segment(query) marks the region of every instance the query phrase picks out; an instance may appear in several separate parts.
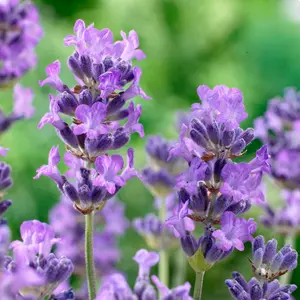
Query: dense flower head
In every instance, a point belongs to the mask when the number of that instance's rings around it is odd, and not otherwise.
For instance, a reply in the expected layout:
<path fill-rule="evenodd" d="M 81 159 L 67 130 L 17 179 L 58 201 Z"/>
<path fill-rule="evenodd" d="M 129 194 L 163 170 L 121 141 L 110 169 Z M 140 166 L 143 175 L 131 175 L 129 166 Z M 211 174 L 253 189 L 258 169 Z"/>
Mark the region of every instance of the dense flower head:
<path fill-rule="evenodd" d="M 82 161 L 78 158 L 74 156 L 70 157 L 69 155 L 65 155 L 65 163 L 72 169 L 65 174 L 76 177 L 68 179 L 59 172 L 57 165 L 60 161 L 59 151 L 58 147 L 52 147 L 49 153 L 48 165 L 44 165 L 37 169 L 37 174 L 34 178 L 36 179 L 43 175 L 51 178 L 57 185 L 60 191 L 74 203 L 75 208 L 84 214 L 89 213 L 94 210 L 100 209 L 105 205 L 106 201 L 114 196 L 125 184 L 128 180 L 135 176 L 139 176 L 133 165 L 134 155 L 133 149 L 128 149 L 127 156 L 127 165 L 125 168 L 122 156 L 118 155 L 104 155 L 97 157 L 95 164 L 95 168 L 88 169 L 82 166 Z M 77 187 L 69 181 L 69 180 L 75 179 Z"/>
<path fill-rule="evenodd" d="M 259 280 L 271 281 L 283 275 L 288 272 L 293 270 L 297 265 L 298 255 L 297 251 L 293 249 L 290 245 L 286 245 L 277 252 L 277 240 L 273 239 L 265 243 L 263 236 L 257 236 L 254 240 L 252 244 L 252 250 L 253 258 L 250 260 L 252 267 L 254 275 Z"/>
<path fill-rule="evenodd" d="M 178 192 L 180 202 L 188 208 L 184 213 L 194 220 L 206 223 L 211 222 L 214 224 L 219 224 L 221 216 L 227 212 L 232 212 L 237 215 L 245 212 L 250 209 L 252 204 L 257 204 L 264 203 L 265 199 L 261 187 L 262 174 L 269 172 L 269 155 L 266 147 L 264 146 L 258 150 L 255 158 L 248 163 L 235 163 L 227 159 L 219 159 L 206 162 L 198 157 L 194 157 L 191 161 L 187 170 L 181 175 L 177 177 L 177 183 L 175 187 Z"/>
<path fill-rule="evenodd" d="M 31 221 L 25 221 L 21 226 L 21 233 L 22 241 L 15 241 L 10 244 L 13 251 L 13 257 L 7 257 L 4 264 L 5 268 L 3 272 L 0 287 L 1 295 L 6 295 L 7 299 L 17 299 L 18 294 L 25 297 L 46 297 L 51 295 L 58 285 L 66 280 L 73 273 L 73 264 L 67 257 L 56 257 L 51 251 L 53 245 L 60 241 L 55 238 L 54 230 L 47 224 L 35 220 Z"/>
<path fill-rule="evenodd" d="M 128 38 L 125 33 L 121 33 L 123 40 L 114 42 L 112 32 L 108 29 L 98 30 L 92 25 L 86 27 L 82 19 L 75 22 L 74 30 L 75 34 L 65 37 L 65 46 L 75 46 L 74 54 L 68 58 L 68 68 L 73 73 L 78 84 L 73 88 L 69 88 L 59 77 L 61 66 L 60 61 L 55 61 L 46 68 L 47 78 L 40 82 L 40 86 L 49 85 L 59 92 L 56 96 L 50 95 L 50 112 L 46 113 L 39 123 L 39 128 L 50 122 L 57 130 L 59 136 L 68 146 L 74 155 L 89 160 L 94 161 L 96 157 L 108 151 L 121 148 L 128 142 L 132 133 L 137 132 L 142 138 L 144 134 L 143 127 L 139 122 L 142 109 L 140 104 L 135 107 L 132 101 L 126 106 L 127 101 L 136 96 L 140 96 L 145 99 L 150 99 L 140 87 L 139 84 L 142 73 L 140 67 L 133 67 L 132 58 L 141 59 L 145 57 L 144 53 L 138 48 L 139 44 L 137 35 L 135 31 L 130 31 Z M 70 125 L 60 118 L 62 114 L 72 117 Z"/>
<path fill-rule="evenodd" d="M 37 9 L 34 4 L 30 1 L 7 0 L 0 3 L 0 62 L 1 66 L 0 73 L 0 86 L 6 85 L 24 75 L 27 71 L 35 66 L 37 62 L 35 51 L 36 46 L 40 40 L 43 34 L 41 26 L 39 23 L 39 17 Z"/>
<path fill-rule="evenodd" d="M 217 229 L 209 224 L 204 227 L 204 233 L 198 241 L 193 234 L 185 229 L 185 225 L 182 218 L 185 207 L 178 214 L 173 216 L 167 220 L 166 225 L 175 229 L 181 242 L 181 246 L 186 255 L 191 266 L 196 272 L 205 271 L 211 268 L 214 264 L 230 255 L 235 248 L 240 251 L 244 251 L 244 243 L 253 240 L 252 234 L 256 231 L 256 224 L 252 219 L 248 220 L 241 218 L 236 219 L 234 214 L 231 212 L 224 213 L 221 220 L 221 229 Z"/>
<path fill-rule="evenodd" d="M 181 128 L 180 140 L 171 150 L 170 157 L 181 156 L 189 162 L 195 156 L 201 157 L 207 161 L 215 157 L 220 158 L 233 158 L 242 155 L 245 148 L 254 139 L 254 131 L 251 127 L 244 131 L 238 125 L 247 118 L 243 101 L 243 97 L 239 89 L 231 89 L 225 86 L 217 86 L 212 90 L 206 86 L 199 86 L 197 91 L 202 103 L 196 103 L 192 105 L 191 112 L 185 120 Z"/>
<path fill-rule="evenodd" d="M 289 285 L 281 286 L 278 280 L 275 280 L 269 283 L 268 281 L 262 283 L 255 278 L 252 278 L 248 283 L 242 275 L 236 272 L 233 272 L 233 279 L 227 280 L 225 282 L 233 298 L 239 300 L 243 299 L 248 300 L 260 300 L 258 299 L 273 300 L 277 299 L 280 300 L 284 300 L 295 299 L 290 295 L 298 288 L 294 285 Z"/>
<path fill-rule="evenodd" d="M 178 143 L 170 149 L 169 159 L 180 156 L 187 162 L 187 166 L 182 173 L 177 176 L 175 189 L 178 193 L 179 207 L 177 214 L 167 220 L 167 225 L 172 226 L 179 233 L 181 244 L 191 266 L 196 272 L 208 270 L 217 262 L 225 258 L 235 249 L 243 251 L 245 242 L 254 240 L 252 236 L 256 230 L 256 223 L 251 219 L 237 218 L 237 216 L 244 213 L 250 209 L 252 204 L 266 203 L 261 186 L 263 174 L 270 173 L 269 156 L 268 148 L 264 146 L 257 151 L 255 158 L 248 162 L 233 162 L 234 158 L 242 156 L 245 148 L 254 138 L 254 130 L 250 128 L 244 130 L 239 127 L 241 122 L 247 118 L 241 92 L 237 89 L 230 89 L 224 86 L 217 86 L 211 90 L 206 86 L 200 86 L 197 91 L 202 103 L 192 104 L 192 111 L 181 116 L 182 126 Z M 196 239 L 192 234 L 185 232 L 182 221 L 186 217 L 190 218 L 205 229 L 203 235 Z"/>
<path fill-rule="evenodd" d="M 283 98 L 277 97 L 269 101 L 267 111 L 264 116 L 258 118 L 255 122 L 256 135 L 263 143 L 267 144 L 271 155 L 272 177 L 273 176 L 289 188 L 294 188 L 300 183 L 300 173 L 297 167 L 299 160 L 300 147 L 299 138 L 300 112 L 300 97 L 298 92 L 292 88 L 286 89 Z"/>
<path fill-rule="evenodd" d="M 94 232 L 94 256 L 96 271 L 98 274 L 105 275 L 110 274 L 115 271 L 115 267 L 120 258 L 120 252 L 117 243 L 117 236 L 123 235 L 129 224 L 124 214 L 124 205 L 119 201 L 114 198 L 107 202 L 103 209 L 95 214 L 95 225 L 96 229 Z M 54 207 L 50 213 L 50 223 L 56 233 L 62 240 L 56 247 L 56 255 L 65 255 L 72 260 L 74 267 L 74 273 L 78 275 L 85 275 L 84 239 L 85 221 L 83 216 L 76 210 L 74 210 L 71 202 L 66 197 L 62 197 L 59 203 Z"/>

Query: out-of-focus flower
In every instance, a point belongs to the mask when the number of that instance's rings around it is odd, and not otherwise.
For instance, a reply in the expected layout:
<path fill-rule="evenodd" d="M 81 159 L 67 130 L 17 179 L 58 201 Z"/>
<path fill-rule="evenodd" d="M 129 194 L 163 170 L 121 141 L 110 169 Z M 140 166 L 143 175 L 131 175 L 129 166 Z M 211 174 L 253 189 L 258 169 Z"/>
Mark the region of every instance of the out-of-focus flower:
<path fill-rule="evenodd" d="M 43 35 L 43 31 L 39 22 L 39 17 L 37 9 L 34 4 L 30 1 L 6 0 L 8 1 L 1 1 L 0 6 L 0 61 L 1 65 L 0 72 L 0 86 L 4 86 L 24 75 L 29 70 L 35 66 L 37 62 L 35 51 L 35 48 Z"/>

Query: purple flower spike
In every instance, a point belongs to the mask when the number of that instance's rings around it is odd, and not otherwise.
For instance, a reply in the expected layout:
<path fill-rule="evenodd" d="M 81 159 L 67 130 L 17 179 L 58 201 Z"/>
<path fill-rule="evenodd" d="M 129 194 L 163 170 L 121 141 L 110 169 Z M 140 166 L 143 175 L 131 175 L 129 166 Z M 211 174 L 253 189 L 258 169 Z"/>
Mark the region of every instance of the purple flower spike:
<path fill-rule="evenodd" d="M 230 212 L 225 212 L 221 218 L 221 229 L 213 232 L 212 236 L 219 241 L 220 248 L 225 251 L 229 250 L 233 247 L 240 251 L 244 251 L 244 243 L 247 241 L 252 241 L 253 239 L 252 235 L 256 230 L 256 223 L 251 219 L 247 220 L 240 218 L 236 219 L 234 213 Z"/>
<path fill-rule="evenodd" d="M 90 107 L 84 104 L 80 105 L 76 108 L 75 114 L 76 118 L 83 123 L 75 126 L 73 130 L 76 135 L 80 135 L 86 133 L 87 133 L 89 137 L 93 137 L 99 134 L 103 134 L 108 132 L 107 126 L 100 123 L 105 119 L 106 115 L 106 105 L 100 102 L 96 102 Z"/>
<path fill-rule="evenodd" d="M 121 35 L 123 39 L 125 46 L 122 54 L 121 57 L 123 60 L 128 61 L 134 58 L 138 59 L 136 60 L 141 60 L 146 58 L 146 56 L 144 52 L 142 50 L 138 49 L 139 45 L 139 42 L 137 33 L 133 30 L 131 30 L 128 35 L 128 39 L 125 32 L 121 31 Z"/>
<path fill-rule="evenodd" d="M 44 80 L 40 80 L 39 82 L 40 86 L 43 86 L 47 84 L 54 88 L 55 89 L 60 92 L 63 92 L 64 90 L 64 86 L 62 81 L 59 76 L 61 65 L 59 60 L 57 60 L 50 64 L 46 67 L 46 73 L 48 77 Z"/>
<path fill-rule="evenodd" d="M 122 177 L 118 174 L 122 169 L 124 165 L 123 158 L 119 155 L 113 155 L 111 156 L 103 155 L 96 158 L 95 165 L 97 172 L 98 170 L 98 175 L 93 182 L 96 186 L 100 186 L 105 187 L 110 194 L 114 194 L 118 185 L 120 187 L 126 184 Z"/>
<path fill-rule="evenodd" d="M 267 282 L 262 283 L 255 278 L 252 278 L 248 283 L 242 275 L 237 272 L 233 272 L 233 279 L 227 280 L 225 282 L 233 298 L 239 300 L 258 300 L 262 299 L 269 300 L 276 300 L 274 299 L 283 300 L 290 300 L 294 298 L 290 295 L 298 288 L 294 285 L 290 285 L 280 286 L 279 280 L 275 280 L 269 283 Z"/>
<path fill-rule="evenodd" d="M 151 276 L 152 281 L 153 281 L 157 288 L 160 292 L 162 296 L 162 300 L 173 299 L 190 300 L 194 299 L 193 298 L 189 296 L 190 291 L 191 287 L 190 283 L 187 282 L 183 285 L 176 287 L 175 288 L 171 290 L 167 287 L 161 283 L 161 282 L 157 276 L 153 275 L 154 276 Z"/>
<path fill-rule="evenodd" d="M 159 259 L 159 254 L 155 252 L 148 252 L 148 251 L 144 249 L 140 249 L 135 255 L 133 258 L 138 264 L 139 266 L 139 277 L 142 279 L 147 279 L 149 276 L 151 267 L 152 267 L 158 263 Z"/>
<path fill-rule="evenodd" d="M 37 63 L 35 48 L 43 35 L 43 32 L 39 22 L 39 16 L 38 11 L 34 4 L 30 1 L 22 2 L 24 1 L 9 0 L 0 2 L 1 27 L 0 48 L 0 86 L 6 86 L 12 82 L 16 81 L 28 71 L 33 68 L 34 68 Z"/>
<path fill-rule="evenodd" d="M 32 100 L 33 102 L 34 95 L 31 89 L 27 88 L 23 88 L 20 84 L 16 84 L 14 88 L 14 100 L 15 98 L 14 105 L 14 115 L 28 119 L 34 114 L 35 110 L 35 109 L 32 105 Z"/>
<path fill-rule="evenodd" d="M 252 246 L 253 260 L 250 260 L 255 277 L 259 280 L 269 281 L 270 282 L 275 279 L 284 274 L 294 269 L 297 265 L 298 255 L 297 251 L 293 249 L 290 245 L 286 245 L 277 252 L 277 240 L 273 239 L 269 241 L 265 244 L 262 236 L 259 236 L 254 239 Z"/>
<path fill-rule="evenodd" d="M 52 147 L 49 153 L 48 164 L 49 165 L 44 165 L 37 169 L 37 174 L 34 178 L 34 179 L 38 179 L 39 177 L 43 175 L 49 177 L 56 182 L 59 186 L 63 184 L 63 180 L 61 175 L 57 167 L 57 165 L 60 161 L 59 148 L 57 145 L 56 147 Z"/>

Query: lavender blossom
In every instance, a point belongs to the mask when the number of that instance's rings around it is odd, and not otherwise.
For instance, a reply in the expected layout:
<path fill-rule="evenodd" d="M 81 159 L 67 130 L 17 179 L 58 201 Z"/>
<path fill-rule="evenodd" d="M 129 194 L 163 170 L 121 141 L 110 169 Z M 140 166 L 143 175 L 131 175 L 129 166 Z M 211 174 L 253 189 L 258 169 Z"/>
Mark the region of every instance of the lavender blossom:
<path fill-rule="evenodd" d="M 7 257 L 5 264 L 5 269 L 3 275 L 4 279 L 0 285 L 0 291 L 2 290 L 3 295 L 8 295 L 6 299 L 16 299 L 19 294 L 25 297 L 49 297 L 59 284 L 67 279 L 71 274 L 73 270 L 73 264 L 68 258 L 64 257 L 57 258 L 51 251 L 53 245 L 59 241 L 55 237 L 53 229 L 48 225 L 35 220 L 24 222 L 21 226 L 21 233 L 22 241 L 15 241 L 10 244 L 13 251 L 13 257 Z"/>
<path fill-rule="evenodd" d="M 236 272 L 233 272 L 233 279 L 227 280 L 225 282 L 233 298 L 238 300 L 242 299 L 253 300 L 263 299 L 270 300 L 276 299 L 285 300 L 293 299 L 294 298 L 290 295 L 298 288 L 294 285 L 290 285 L 280 286 L 279 280 L 275 280 L 269 283 L 268 282 L 260 283 L 256 278 L 252 278 L 248 283 L 242 275 Z"/>
<path fill-rule="evenodd" d="M 193 104 L 191 113 L 185 114 L 178 143 L 171 148 L 169 158 L 180 157 L 184 159 L 188 165 L 186 170 L 176 178 L 175 188 L 178 192 L 179 202 L 179 210 L 177 214 L 167 220 L 167 225 L 173 227 L 179 234 L 182 247 L 192 268 L 197 272 L 202 272 L 211 268 L 214 264 L 228 256 L 235 248 L 240 251 L 244 251 L 244 243 L 253 240 L 252 236 L 256 229 L 256 223 L 251 219 L 235 218 L 239 215 L 249 210 L 252 204 L 260 204 L 265 202 L 264 196 L 261 189 L 261 181 L 264 173 L 270 173 L 268 148 L 264 146 L 257 151 L 255 158 L 248 163 L 236 163 L 231 160 L 242 155 L 246 147 L 254 138 L 254 130 L 250 128 L 243 130 L 239 127 L 241 122 L 247 118 L 241 92 L 237 89 L 230 89 L 224 86 L 220 86 L 210 89 L 206 86 L 199 86 L 197 91 L 202 103 Z M 183 220 L 186 216 L 204 227 L 204 234 L 198 239 L 184 230 Z M 221 228 L 217 227 L 221 224 Z"/>
<path fill-rule="evenodd" d="M 37 9 L 31 1 L 22 2 L 9 0 L 0 3 L 0 41 L 0 60 L 1 64 L 0 75 L 0 86 L 5 86 L 24 75 L 29 70 L 35 66 L 37 62 L 35 51 L 35 48 L 44 33 L 39 23 L 39 17 Z"/>
<path fill-rule="evenodd" d="M 114 196 L 125 184 L 128 180 L 135 176 L 139 176 L 133 165 L 134 154 L 133 149 L 129 149 L 127 153 L 127 166 L 124 168 L 123 158 L 119 155 L 115 155 L 109 156 L 105 155 L 97 157 L 95 164 L 97 170 L 84 168 L 78 158 L 74 157 L 70 161 L 70 157 L 66 157 L 67 164 L 71 165 L 71 173 L 69 170 L 68 174 L 75 175 L 77 187 L 76 187 L 64 176 L 62 176 L 57 167 L 60 160 L 58 149 L 58 147 L 52 147 L 49 154 L 48 165 L 41 166 L 37 171 L 37 174 L 34 178 L 36 179 L 43 175 L 51 178 L 57 185 L 60 191 L 74 203 L 75 208 L 83 214 L 87 214 L 94 210 L 98 210 L 104 207 L 106 201 Z"/>
<path fill-rule="evenodd" d="M 75 50 L 68 60 L 68 66 L 78 83 L 72 90 L 59 77 L 61 66 L 60 61 L 55 61 L 46 68 L 47 79 L 40 81 L 40 86 L 49 85 L 60 93 L 56 96 L 50 96 L 50 112 L 45 114 L 40 123 L 39 128 L 49 123 L 55 127 L 59 136 L 66 144 L 73 155 L 92 162 L 99 156 L 110 150 L 119 149 L 128 143 L 131 134 L 136 132 L 142 137 L 144 136 L 143 127 L 139 122 L 141 111 L 141 105 L 134 106 L 133 101 L 125 108 L 126 101 L 136 96 L 140 96 L 146 99 L 150 99 L 139 86 L 142 71 L 137 67 L 132 67 L 132 58 L 142 59 L 146 57 L 139 48 L 137 33 L 131 31 L 128 37 L 122 32 L 123 41 L 113 42 L 112 32 L 108 29 L 98 30 L 91 25 L 87 27 L 81 19 L 75 22 L 74 30 L 75 34 L 65 37 L 65 46 L 75 46 Z M 61 113 L 73 118 L 71 125 L 61 120 Z"/>
<path fill-rule="evenodd" d="M 265 244 L 263 236 L 259 236 L 255 238 L 252 244 L 252 249 L 253 259 L 250 260 L 252 267 L 254 275 L 258 280 L 271 281 L 283 275 L 288 272 L 293 270 L 297 265 L 298 253 L 289 245 L 284 246 L 278 253 L 277 250 L 277 240 L 273 239 L 269 241 Z"/>
<path fill-rule="evenodd" d="M 261 141 L 267 145 L 270 151 L 271 157 L 272 176 L 287 188 L 296 188 L 299 183 L 299 178 L 300 174 L 297 165 L 299 158 L 300 145 L 298 136 L 300 111 L 299 93 L 294 89 L 290 88 L 285 90 L 283 98 L 277 97 L 269 101 L 267 112 L 255 121 L 255 127 L 257 132 L 257 136 Z"/>
<path fill-rule="evenodd" d="M 234 158 L 241 155 L 246 146 L 254 139 L 254 131 L 250 128 L 244 131 L 239 127 L 239 123 L 247 118 L 243 101 L 243 97 L 239 89 L 231 89 L 225 86 L 217 86 L 212 90 L 205 86 L 199 86 L 197 90 L 199 96 L 203 104 L 196 103 L 192 105 L 189 117 L 189 127 L 183 123 L 181 130 L 180 141 L 173 148 L 170 153 L 170 157 L 180 156 L 189 161 L 195 156 L 208 160 L 215 158 Z"/>

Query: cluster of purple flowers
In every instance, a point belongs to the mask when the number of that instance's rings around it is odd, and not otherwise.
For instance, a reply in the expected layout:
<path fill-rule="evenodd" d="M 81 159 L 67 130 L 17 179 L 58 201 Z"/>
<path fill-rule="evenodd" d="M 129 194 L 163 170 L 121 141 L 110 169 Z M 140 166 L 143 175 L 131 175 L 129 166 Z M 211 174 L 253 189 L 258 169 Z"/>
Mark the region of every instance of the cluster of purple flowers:
<path fill-rule="evenodd" d="M 262 147 L 257 153 L 255 158 L 248 163 L 234 163 L 232 159 L 243 154 L 244 148 L 254 139 L 254 129 L 242 130 L 238 124 L 247 117 L 244 109 L 242 93 L 237 89 L 230 89 L 224 86 L 217 86 L 212 90 L 205 86 L 199 86 L 198 94 L 203 103 L 192 105 L 192 111 L 187 119 L 188 124 L 183 123 L 179 142 L 170 150 L 170 157 L 180 156 L 184 158 L 188 164 L 187 170 L 177 178 L 176 188 L 178 192 L 181 208 L 176 215 L 170 218 L 166 223 L 179 233 L 182 246 L 192 267 L 198 272 L 207 270 L 218 261 L 228 256 L 235 248 L 243 252 L 245 242 L 253 240 L 252 234 L 256 231 L 256 224 L 253 219 L 246 220 L 237 216 L 249 210 L 252 204 L 256 204 L 265 201 L 260 185 L 263 174 L 269 172 L 269 155 L 266 147 Z M 200 223 L 204 230 L 204 234 L 198 240 L 183 228 L 182 219 L 187 216 Z M 215 228 L 221 223 L 221 228 Z"/>
<path fill-rule="evenodd" d="M 124 214 L 124 205 L 116 199 L 111 199 L 106 205 L 95 217 L 95 230 L 93 235 L 94 243 L 94 254 L 95 266 L 98 276 L 104 276 L 116 272 L 115 268 L 120 258 L 120 252 L 117 243 L 117 237 L 123 235 L 129 224 Z M 56 245 L 56 255 L 66 255 L 74 263 L 74 274 L 81 276 L 85 276 L 84 245 L 84 217 L 78 211 L 74 209 L 71 202 L 66 197 L 62 197 L 59 203 L 54 207 L 50 213 L 50 223 L 54 230 L 62 241 Z"/>
<path fill-rule="evenodd" d="M 67 257 L 58 257 L 51 252 L 52 247 L 60 240 L 56 239 L 53 229 L 48 225 L 35 220 L 31 221 L 25 221 L 21 226 L 21 233 L 22 241 L 13 241 L 10 246 L 13 250 L 13 256 L 6 256 L 3 264 L 4 268 L 1 268 L 1 274 L 0 293 L 2 298 L 7 300 L 24 299 L 44 299 L 44 297 L 50 296 L 57 286 L 68 278 L 71 274 L 73 270 L 73 264 Z"/>
<path fill-rule="evenodd" d="M 282 300 L 287 299 L 292 299 L 290 295 L 296 290 L 297 286 L 286 284 L 288 285 L 281 286 L 277 278 L 294 269 L 297 265 L 298 254 L 290 245 L 286 245 L 277 252 L 277 242 L 274 238 L 265 244 L 263 236 L 257 236 L 252 244 L 252 248 L 253 260 L 249 259 L 251 263 L 254 276 L 248 283 L 241 274 L 234 272 L 232 280 L 226 280 L 226 284 L 233 297 L 237 299 L 257 300 L 261 299 L 272 300 L 278 299 Z"/>
<path fill-rule="evenodd" d="M 264 174 L 271 174 L 286 187 L 296 188 L 300 181 L 299 163 L 300 143 L 297 134 L 300 124 L 298 120 L 300 113 L 299 95 L 293 90 L 288 90 L 284 100 L 273 99 L 265 116 L 256 121 L 257 134 L 267 145 L 261 147 L 250 162 L 233 162 L 235 158 L 242 157 L 255 135 L 253 128 L 242 129 L 239 124 L 247 118 L 242 93 L 237 88 L 199 86 L 197 91 L 202 103 L 195 103 L 182 119 L 179 142 L 170 142 L 159 136 L 149 137 L 146 147 L 150 167 L 143 170 L 141 175 L 134 169 L 134 150 L 128 148 L 126 166 L 121 155 L 110 153 L 127 145 L 132 134 L 136 132 L 143 139 L 145 131 L 139 121 L 142 110 L 140 103 L 136 105 L 130 100 L 136 96 L 151 100 L 139 85 L 142 73 L 141 69 L 133 64 L 133 59 L 142 60 L 146 55 L 140 50 L 137 33 L 133 30 L 127 35 L 121 30 L 122 40 L 115 41 L 110 29 L 97 30 L 92 23 L 88 26 L 80 19 L 74 24 L 74 34 L 64 38 L 64 45 L 76 48 L 66 62 L 77 83 L 71 87 L 64 83 L 60 77 L 61 62 L 56 60 L 46 68 L 47 78 L 39 82 L 41 86 L 49 85 L 58 93 L 49 95 L 50 109 L 39 122 L 38 129 L 50 123 L 66 146 L 64 163 L 69 169 L 63 174 L 59 171 L 60 155 L 58 146 L 53 146 L 49 152 L 48 163 L 38 168 L 35 178 L 46 176 L 53 180 L 62 194 L 61 200 L 50 213 L 50 225 L 35 220 L 22 223 L 20 230 L 22 241 L 10 241 L 10 232 L 5 220 L 0 218 L 0 297 L 6 300 L 30 300 L 47 298 L 51 300 L 74 300 L 75 294 L 69 286 L 71 274 L 81 277 L 83 285 L 76 293 L 76 299 L 105 300 L 191 300 L 189 282 L 171 289 L 163 284 L 168 278 L 150 277 L 150 269 L 160 261 L 160 254 L 140 249 L 132 259 L 140 266 L 134 288 L 130 287 L 124 275 L 115 270 L 120 257 L 117 239 L 127 228 L 129 223 L 124 215 L 124 206 L 114 197 L 132 176 L 141 179 L 156 198 L 159 217 L 153 214 L 134 220 L 133 225 L 137 232 L 144 237 L 149 247 L 161 252 L 161 262 L 167 263 L 166 250 L 178 247 L 179 241 L 189 263 L 198 276 L 211 268 L 214 264 L 227 257 L 236 249 L 243 252 L 245 242 L 252 242 L 252 259 L 249 259 L 254 276 L 248 283 L 237 271 L 226 283 L 233 297 L 239 300 L 290 299 L 296 285 L 280 285 L 276 279 L 297 267 L 298 254 L 289 244 L 277 251 L 276 239 L 265 242 L 263 236 L 253 237 L 257 227 L 254 220 L 240 217 L 254 204 L 263 206 L 268 214 L 262 219 L 265 225 L 285 234 L 298 233 L 300 221 L 298 214 L 300 191 L 285 192 L 286 206 L 279 211 L 273 210 L 265 201 L 261 183 Z M 4 87 L 27 72 L 36 62 L 34 50 L 42 35 L 36 8 L 28 1 L 9 0 L 0 3 L 0 87 Z M 17 120 L 31 117 L 35 110 L 31 105 L 33 93 L 17 84 L 14 89 L 15 103 L 13 111 L 8 117 L 0 110 L 0 133 L 4 132 Z M 12 184 L 9 166 L 0 161 L 0 197 Z M 11 204 L 11 200 L 1 200 L 0 205 L 0 217 Z M 201 226 L 201 235 L 198 239 L 193 234 L 196 224 Z M 199 281 L 195 287 L 195 299 L 201 299 Z M 101 279 L 100 289 L 96 293 L 96 277 Z M 0 147 L 0 155 L 5 156 L 8 149 Z"/>
<path fill-rule="evenodd" d="M 269 101 L 268 107 L 265 115 L 255 120 L 256 135 L 263 143 L 267 145 L 271 155 L 272 176 L 278 180 L 283 185 L 288 188 L 297 188 L 300 182 L 300 172 L 298 167 L 300 154 L 300 142 L 298 133 L 300 124 L 300 94 L 294 89 L 290 88 L 285 90 L 285 93 L 283 98 L 278 97 Z"/>
<path fill-rule="evenodd" d="M 156 265 L 159 260 L 159 255 L 155 252 L 149 252 L 144 249 L 140 249 L 133 258 L 135 262 L 139 264 L 139 272 L 133 290 L 130 287 L 123 275 L 117 273 L 105 278 L 97 296 L 96 300 L 109 299 L 115 300 L 118 299 L 129 299 L 127 300 L 141 299 L 158 300 L 156 299 L 169 300 L 193 300 L 189 295 L 191 286 L 189 283 L 170 289 L 162 284 L 157 276 L 153 275 L 151 278 L 157 289 L 160 292 L 161 298 L 158 298 L 156 290 L 150 281 L 150 270 L 152 266 Z"/>
<path fill-rule="evenodd" d="M 261 219 L 263 225 L 274 230 L 275 232 L 283 234 L 287 236 L 296 236 L 299 231 L 300 220 L 298 216 L 300 199 L 300 192 L 298 188 L 300 181 L 300 173 L 298 169 L 300 150 L 299 136 L 300 114 L 300 96 L 298 92 L 292 88 L 285 89 L 284 98 L 278 97 L 269 101 L 267 112 L 255 121 L 256 132 L 258 137 L 263 143 L 267 144 L 271 154 L 271 175 L 283 189 L 281 193 L 283 201 L 282 208 L 275 209 L 268 203 L 262 204 L 265 214 Z"/>
<path fill-rule="evenodd" d="M 125 33 L 121 32 L 123 40 L 114 42 L 112 32 L 108 29 L 98 30 L 91 25 L 86 27 L 82 20 L 78 20 L 74 27 L 75 35 L 67 36 L 64 41 L 66 46 L 75 46 L 75 50 L 68 60 L 68 66 L 78 83 L 74 88 L 70 88 L 59 78 L 60 62 L 56 61 L 48 66 L 46 70 L 48 77 L 40 82 L 41 86 L 48 84 L 59 92 L 56 96 L 50 95 L 50 112 L 44 115 L 39 124 L 39 128 L 50 122 L 56 129 L 60 137 L 66 144 L 71 153 L 85 160 L 94 162 L 98 156 L 110 150 L 119 149 L 128 143 L 131 134 L 137 131 L 142 138 L 144 136 L 143 127 L 139 122 L 142 107 L 131 102 L 125 107 L 128 100 L 138 95 L 146 99 L 150 99 L 140 87 L 141 69 L 132 65 L 132 58 L 143 59 L 145 54 L 138 48 L 139 44 L 137 35 L 135 31 L 130 31 L 128 38 Z M 73 123 L 69 124 L 62 120 L 61 113 L 70 117 Z M 116 165 L 121 165 L 120 159 L 111 158 Z"/>
<path fill-rule="evenodd" d="M 35 48 L 43 35 L 43 31 L 39 23 L 39 17 L 37 9 L 31 1 L 5 0 L 0 3 L 0 72 L 0 87 L 5 86 L 24 75 L 27 71 L 35 66 L 37 62 L 37 58 L 35 52 Z"/>

